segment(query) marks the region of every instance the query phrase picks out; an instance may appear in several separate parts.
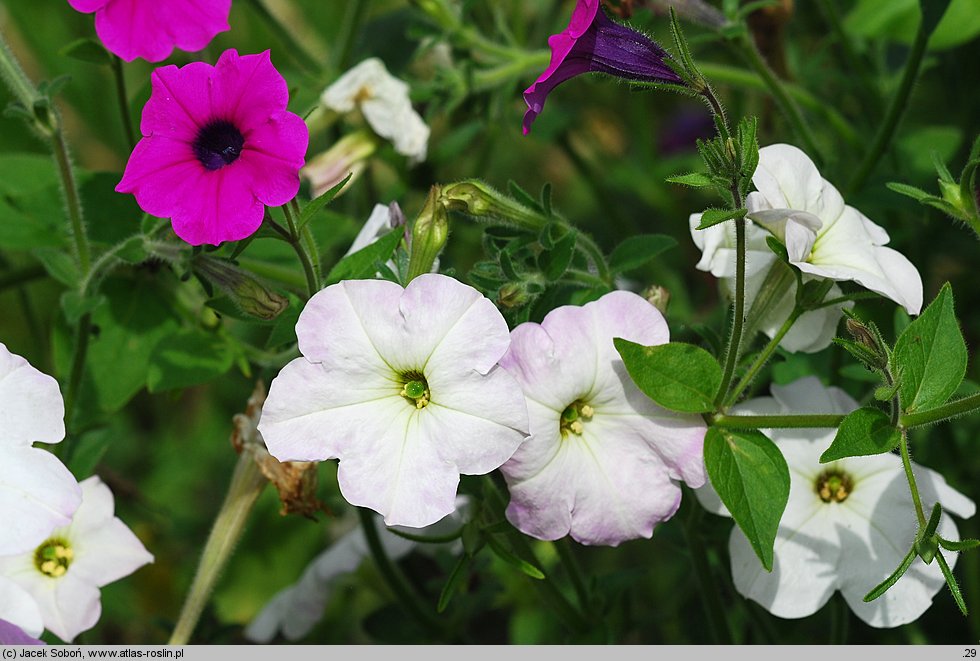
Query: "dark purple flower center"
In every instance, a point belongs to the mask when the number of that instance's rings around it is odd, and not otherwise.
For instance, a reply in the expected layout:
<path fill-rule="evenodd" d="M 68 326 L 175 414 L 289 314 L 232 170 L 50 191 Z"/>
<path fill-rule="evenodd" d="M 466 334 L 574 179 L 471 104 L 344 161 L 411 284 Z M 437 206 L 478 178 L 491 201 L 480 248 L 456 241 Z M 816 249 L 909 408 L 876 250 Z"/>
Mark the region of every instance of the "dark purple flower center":
<path fill-rule="evenodd" d="M 207 170 L 212 171 L 217 170 L 233 162 L 239 158 L 244 144 L 244 137 L 235 125 L 225 120 L 213 120 L 201 128 L 193 144 L 194 153 L 198 159 Z"/>

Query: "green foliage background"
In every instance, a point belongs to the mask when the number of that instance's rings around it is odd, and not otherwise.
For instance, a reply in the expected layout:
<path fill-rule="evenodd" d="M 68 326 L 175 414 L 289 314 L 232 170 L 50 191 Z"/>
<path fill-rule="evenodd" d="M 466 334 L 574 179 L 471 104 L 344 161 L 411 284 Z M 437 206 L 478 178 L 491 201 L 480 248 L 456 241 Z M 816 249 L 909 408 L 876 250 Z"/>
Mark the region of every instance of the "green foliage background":
<path fill-rule="evenodd" d="M 359 182 L 312 222 L 327 267 L 343 254 L 375 203 L 397 200 L 410 218 L 418 212 L 430 185 L 476 176 L 503 190 L 511 179 L 532 192 L 551 182 L 554 205 L 608 251 L 633 234 L 658 233 L 674 236 L 680 245 L 629 275 L 634 287 L 662 284 L 672 295 L 668 316 L 674 339 L 703 343 L 696 327 L 725 331 L 724 306 L 713 277 L 693 268 L 701 255 L 690 240 L 687 216 L 714 203 L 694 190 L 663 183 L 668 175 L 700 169 L 691 135 L 674 149 L 664 148 L 683 126 L 708 116 L 699 102 L 662 93 L 636 93 L 606 78 L 578 78 L 552 94 L 530 137 L 520 135 L 521 92 L 541 71 L 536 65 L 481 78 L 487 63 L 454 40 L 451 69 L 437 70 L 432 45 L 445 37 L 413 4 L 394 0 L 277 0 L 268 4 L 319 66 L 308 72 L 247 0 L 234 1 L 231 32 L 220 34 L 202 54 L 177 53 L 169 62 L 214 61 L 226 47 L 254 53 L 266 49 L 293 89 L 291 109 L 304 115 L 335 75 L 368 56 L 380 56 L 393 73 L 413 82 L 413 93 L 433 130 L 428 161 L 412 169 L 388 147 Z M 186 282 L 162 264 L 147 263 L 121 268 L 105 284 L 78 416 L 70 465 L 79 478 L 96 471 L 114 489 L 119 513 L 156 556 L 155 564 L 103 590 L 103 618 L 80 642 L 163 642 L 172 627 L 236 459 L 228 442 L 233 414 L 243 410 L 256 378 L 271 381 L 281 344 L 266 341 L 275 330 L 207 301 L 194 279 Z M 955 568 L 972 614 L 963 619 L 946 591 L 918 622 L 892 630 L 874 631 L 849 614 L 838 597 L 814 616 L 796 621 L 779 620 L 737 595 L 730 582 L 726 545 L 731 521 L 698 515 L 689 496 L 675 520 L 657 529 L 653 539 L 629 542 L 616 549 L 576 547 L 575 552 L 601 599 L 602 622 L 588 633 L 570 632 L 543 606 L 526 577 L 486 554 L 447 614 L 473 642 L 709 643 L 684 533 L 686 519 L 701 519 L 693 543 L 705 545 L 720 582 L 716 587 L 738 642 L 824 643 L 848 626 L 847 641 L 857 643 L 953 642 L 980 639 L 980 553 L 964 554 Z M 933 151 L 957 173 L 980 126 L 980 20 L 970 0 L 955 0 L 933 41 L 895 143 L 865 186 L 845 199 L 888 230 L 892 241 L 922 272 L 928 302 L 949 280 L 967 344 L 980 347 L 980 297 L 975 270 L 980 248 L 970 230 L 885 188 L 884 182 L 899 181 L 936 191 Z M 772 56 L 784 59 L 788 84 L 812 99 L 803 106 L 824 157 L 820 172 L 842 190 L 860 160 L 898 81 L 919 14 L 914 1 L 799 2 L 779 32 L 759 30 Z M 141 214 L 132 199 L 112 192 L 127 157 L 109 69 L 59 54 L 65 44 L 93 34 L 91 17 L 76 13 L 62 0 L 3 0 L 0 25 L 32 79 L 71 76 L 59 99 L 75 158 L 83 171 L 83 193 L 93 240 L 109 245 L 137 232 Z M 273 490 L 267 490 L 194 638 L 198 642 L 243 643 L 242 628 L 275 592 L 296 580 L 313 557 L 356 521 L 338 493 L 332 465 L 323 465 L 320 494 L 334 512 L 317 523 L 298 517 L 280 517 Z M 43 148 L 17 118 L 0 117 L 0 275 L 20 269 L 57 271 L 43 251 L 64 246 L 56 176 Z M 72 340 L 60 301 L 66 284 L 35 276 L 20 285 L 0 287 L 0 341 L 44 371 L 66 377 Z M 337 586 L 326 616 L 307 643 L 412 642 L 425 640 L 398 611 L 377 572 L 367 563 Z M 738 53 L 705 28 L 685 22 L 697 59 L 734 116 L 759 115 L 761 144 L 799 141 Z M 548 0 L 462 2 L 464 22 L 489 40 L 534 52 L 545 48 L 547 36 L 563 28 L 573 3 Z M 913 433 L 914 460 L 941 472 L 953 486 L 978 500 L 980 419 L 970 417 Z M 812 372 L 867 401 L 872 389 L 865 371 L 837 347 L 812 355 L 781 355 L 770 369 L 776 383 Z M 457 216 L 442 264 L 462 278 L 481 256 L 481 228 Z M 452 564 L 451 556 L 414 554 L 403 565 L 433 606 Z M 198 378 L 172 366 L 163 350 L 177 333 L 206 360 Z M 909 319 L 884 300 L 857 306 L 893 340 Z M 247 256 L 298 273 L 293 253 L 275 241 L 257 239 Z M 125 66 L 135 118 L 149 94 L 150 65 L 139 61 Z M 669 44 L 665 17 L 640 8 L 631 23 Z M 857 58 L 852 61 L 821 8 L 835 6 Z M 345 125 L 311 136 L 310 157 L 333 143 Z M 558 564 L 551 543 L 535 545 L 547 571 Z M 980 537 L 977 517 L 959 524 L 961 536 Z M 830 110 L 846 124 L 848 139 L 826 121 Z M 970 360 L 967 389 L 980 379 L 976 360 Z M 0 87 L 0 107 L 10 100 Z"/>

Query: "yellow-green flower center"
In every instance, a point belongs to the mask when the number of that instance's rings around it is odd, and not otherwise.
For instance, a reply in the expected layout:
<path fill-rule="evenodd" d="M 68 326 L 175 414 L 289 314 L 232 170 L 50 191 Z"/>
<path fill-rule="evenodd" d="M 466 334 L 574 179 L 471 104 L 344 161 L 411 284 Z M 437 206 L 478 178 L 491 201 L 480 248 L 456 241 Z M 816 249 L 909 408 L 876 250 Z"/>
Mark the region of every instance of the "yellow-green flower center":
<path fill-rule="evenodd" d="M 401 375 L 401 381 L 402 387 L 399 394 L 413 405 L 420 410 L 428 405 L 431 396 L 427 382 L 422 374 L 416 371 L 410 371 Z"/>
<path fill-rule="evenodd" d="M 35 567 L 44 575 L 54 578 L 60 578 L 66 574 L 74 558 L 74 553 L 69 542 L 61 538 L 50 538 L 40 545 L 35 551 L 34 560 Z"/>
<path fill-rule="evenodd" d="M 815 481 L 815 491 L 822 501 L 827 503 L 834 502 L 842 502 L 847 499 L 850 494 L 853 490 L 853 481 L 847 473 L 839 470 L 827 470 L 820 474 Z"/>
<path fill-rule="evenodd" d="M 567 438 L 569 434 L 580 435 L 584 432 L 584 424 L 592 419 L 594 415 L 594 410 L 592 406 L 583 402 L 576 400 L 564 409 L 560 418 L 560 431 L 563 438 Z"/>

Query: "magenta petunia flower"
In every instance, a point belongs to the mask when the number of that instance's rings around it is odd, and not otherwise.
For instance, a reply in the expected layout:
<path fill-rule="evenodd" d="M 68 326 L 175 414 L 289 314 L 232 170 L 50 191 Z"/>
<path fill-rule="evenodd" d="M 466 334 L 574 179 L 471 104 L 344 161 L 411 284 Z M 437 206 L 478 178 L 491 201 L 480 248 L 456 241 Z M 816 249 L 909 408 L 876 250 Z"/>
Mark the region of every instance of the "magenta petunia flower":
<path fill-rule="evenodd" d="M 97 34 L 108 50 L 127 61 L 141 58 L 154 63 L 168 58 L 175 47 L 190 52 L 202 50 L 219 32 L 230 30 L 228 19 L 232 0 L 67 0 L 75 10 L 84 13 L 95 13 L 95 25 Z"/>
<path fill-rule="evenodd" d="M 669 57 L 665 50 L 642 33 L 611 21 L 600 9 L 600 0 L 578 0 L 569 24 L 563 32 L 551 36 L 548 41 L 552 54 L 550 65 L 544 72 L 523 94 L 528 107 L 523 122 L 523 134 L 528 134 L 534 120 L 541 111 L 548 95 L 556 86 L 575 76 L 590 72 L 599 72 L 631 80 L 683 84 L 682 80 L 665 62 Z"/>
<path fill-rule="evenodd" d="M 280 206 L 296 196 L 300 183 L 298 171 L 304 164 L 308 138 L 307 126 L 300 117 L 286 110 L 288 95 L 286 82 L 271 63 L 269 52 L 241 56 L 234 50 L 225 51 L 214 66 L 198 62 L 179 68 L 172 65 L 156 69 L 151 76 L 152 94 L 143 111 L 140 127 L 143 137 L 134 149 L 116 191 L 134 194 L 142 210 L 155 216 L 171 218 L 175 234 L 192 245 L 214 244 L 246 238 L 260 227 L 266 206 Z"/>

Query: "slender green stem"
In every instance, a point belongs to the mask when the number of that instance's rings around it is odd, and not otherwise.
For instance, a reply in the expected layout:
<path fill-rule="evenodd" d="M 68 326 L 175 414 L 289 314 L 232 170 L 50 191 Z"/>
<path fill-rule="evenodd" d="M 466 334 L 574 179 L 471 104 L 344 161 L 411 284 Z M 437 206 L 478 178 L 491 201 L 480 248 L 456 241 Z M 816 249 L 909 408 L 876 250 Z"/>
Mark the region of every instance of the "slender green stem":
<path fill-rule="evenodd" d="M 474 71 L 472 75 L 472 89 L 477 92 L 486 91 L 497 87 L 525 74 L 535 72 L 547 66 L 550 61 L 551 55 L 546 49 L 528 53 L 524 53 L 508 62 L 492 68 L 481 68 Z"/>
<path fill-rule="evenodd" d="M 817 159 L 821 159 L 821 153 L 817 146 L 814 136 L 795 102 L 789 95 L 781 82 L 765 61 L 749 34 L 747 32 L 737 41 L 748 62 L 764 82 L 772 95 L 775 101 L 792 126 L 794 131 L 803 142 L 807 152 Z"/>
<path fill-rule="evenodd" d="M 267 483 L 251 453 L 244 450 L 238 459 L 227 495 L 217 516 L 203 551 L 196 575 L 168 644 L 173 645 L 184 645 L 189 641 L 221 573 L 243 532 L 246 521 L 256 500 Z"/>
<path fill-rule="evenodd" d="M 858 147 L 863 144 L 861 137 L 845 117 L 831 105 L 819 99 L 802 87 L 783 81 L 783 88 L 792 99 L 808 110 L 820 116 L 850 145 Z M 727 84 L 750 90 L 765 91 L 769 89 L 763 79 L 753 72 L 737 67 L 713 63 L 700 63 L 699 67 L 704 75 L 717 83 Z"/>
<path fill-rule="evenodd" d="M 288 241 L 296 253 L 302 265 L 307 284 L 308 294 L 311 298 L 319 289 L 317 276 L 309 254 L 298 232 L 293 213 L 288 204 L 281 207 L 287 221 L 289 232 L 289 239 Z"/>
<path fill-rule="evenodd" d="M 906 475 L 920 528 L 926 526 L 927 522 L 916 481 L 911 464 L 906 430 L 902 429 L 901 432 L 900 451 L 902 462 Z"/>
<path fill-rule="evenodd" d="M 0 275 L 0 291 L 13 287 L 19 286 L 41 278 L 46 275 L 46 271 L 42 265 L 38 264 L 34 264 L 20 269 L 10 271 Z"/>
<path fill-rule="evenodd" d="M 91 315 L 87 313 L 80 318 L 77 326 L 73 358 L 68 380 L 68 384 L 65 393 L 65 422 L 70 427 L 80 388 L 91 334 Z M 65 446 L 74 446 L 74 443 L 66 443 Z"/>
<path fill-rule="evenodd" d="M 338 72 L 346 70 L 352 48 L 360 25 L 366 13 L 367 4 L 366 0 L 347 0 L 340 30 L 336 33 L 337 37 L 332 54 L 332 65 L 333 71 Z"/>
<path fill-rule="evenodd" d="M 939 407 L 914 413 L 905 414 L 900 417 L 900 424 L 906 428 L 911 428 L 934 423 L 975 411 L 980 408 L 980 393 L 976 393 L 967 397 L 951 402 Z"/>
<path fill-rule="evenodd" d="M 112 55 L 112 69 L 124 132 L 126 143 L 131 151 L 136 146 L 137 138 L 132 121 L 126 87 L 122 61 L 118 56 Z"/>
<path fill-rule="evenodd" d="M 868 300 L 879 299 L 881 295 L 871 292 L 855 292 L 850 294 L 846 294 L 835 298 L 826 300 L 809 308 L 815 310 L 838 305 L 842 305 L 848 302 L 863 300 Z"/>
<path fill-rule="evenodd" d="M 734 429 L 794 428 L 837 428 L 846 416 L 838 414 L 811 414 L 789 415 L 726 415 L 720 414 L 715 416 L 710 420 L 715 427 Z"/>
<path fill-rule="evenodd" d="M 262 0 L 248 0 L 254 10 L 262 19 L 268 28 L 281 43 L 288 54 L 295 62 L 312 74 L 319 74 L 321 67 L 317 61 L 297 40 L 289 29 L 281 23 L 277 17 L 268 9 Z"/>
<path fill-rule="evenodd" d="M 19 103 L 27 110 L 31 109 L 34 101 L 38 96 L 37 90 L 17 61 L 7 43 L 2 33 L 0 33 L 0 78 L 6 81 L 10 90 Z"/>
<path fill-rule="evenodd" d="M 907 61 L 899 87 L 891 100 L 884 119 L 880 125 L 872 143 L 848 187 L 848 195 L 852 195 L 862 187 L 889 146 L 908 103 L 913 87 L 921 66 L 931 32 L 926 29 L 924 22 L 920 22 L 912 48 Z"/>
<path fill-rule="evenodd" d="M 440 535 L 418 535 L 410 533 L 394 528 L 389 528 L 388 531 L 396 536 L 419 543 L 430 544 L 439 544 L 448 543 L 456 540 L 462 537 L 463 527 L 452 533 Z"/>
<path fill-rule="evenodd" d="M 420 625 L 422 629 L 431 634 L 438 634 L 441 630 L 441 625 L 431 610 L 421 603 L 415 591 L 401 572 L 388 556 L 385 551 L 379 536 L 374 514 L 370 510 L 363 508 L 357 508 L 363 532 L 375 564 L 385 581 L 396 597 L 397 601 L 407 612 Z"/>
<path fill-rule="evenodd" d="M 592 614 L 592 600 L 580 565 L 576 557 L 571 543 L 568 538 L 555 541 L 554 545 L 563 566 L 568 574 L 578 599 L 580 608 L 586 614 Z"/>
<path fill-rule="evenodd" d="M 685 541 L 688 548 L 698 585 L 702 605 L 706 613 L 709 627 L 714 643 L 728 645 L 733 643 L 731 632 L 720 597 L 717 581 L 714 579 L 704 543 L 699 534 L 698 526 L 703 516 L 703 510 L 700 505 L 693 503 L 693 493 L 686 486 L 684 490 L 691 508 L 683 527 Z"/>
<path fill-rule="evenodd" d="M 746 233 L 745 218 L 735 219 L 736 237 L 736 279 L 733 324 L 726 353 L 726 359 L 721 383 L 715 400 L 718 405 L 725 401 L 735 370 L 740 352 L 745 312 L 745 280 L 746 258 Z M 736 188 L 734 192 L 737 208 L 741 208 L 741 201 Z"/>
<path fill-rule="evenodd" d="M 583 232 L 577 230 L 576 237 L 576 245 L 582 249 L 584 253 L 590 257 L 596 267 L 598 276 L 606 285 L 613 286 L 613 278 L 608 265 L 604 254 L 592 238 Z"/>
<path fill-rule="evenodd" d="M 59 127 L 52 136 L 51 140 L 54 154 L 62 184 L 61 188 L 64 195 L 71 226 L 71 232 L 74 243 L 76 256 L 80 272 L 84 276 L 90 270 L 91 260 L 90 248 L 84 225 L 81 202 L 77 183 L 71 163 L 63 133 Z"/>
<path fill-rule="evenodd" d="M 745 374 L 738 382 L 724 402 L 723 408 L 730 406 L 738 399 L 741 394 L 753 381 L 761 369 L 765 366 L 776 350 L 779 344 L 802 314 L 803 310 L 796 306 L 790 315 L 767 345 L 763 349 Z"/>

